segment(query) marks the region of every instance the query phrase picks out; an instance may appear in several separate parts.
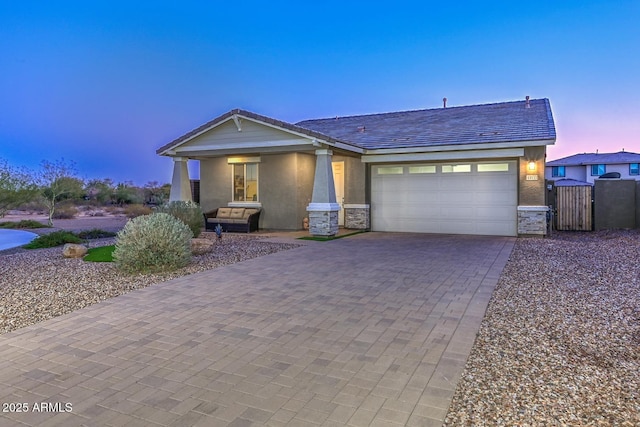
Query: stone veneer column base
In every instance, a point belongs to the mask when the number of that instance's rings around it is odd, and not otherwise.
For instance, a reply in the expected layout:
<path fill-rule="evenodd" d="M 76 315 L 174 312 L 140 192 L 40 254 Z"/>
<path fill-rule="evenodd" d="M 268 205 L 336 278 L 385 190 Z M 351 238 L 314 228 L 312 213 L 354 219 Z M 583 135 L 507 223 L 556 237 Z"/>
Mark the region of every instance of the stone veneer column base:
<path fill-rule="evenodd" d="M 337 203 L 311 203 L 307 208 L 309 219 L 309 231 L 311 235 L 322 236 L 333 236 L 337 234 L 339 229 L 338 218 L 338 214 L 340 207 Z"/>
<path fill-rule="evenodd" d="M 369 221 L 370 221 L 369 206 L 368 204 L 344 204 L 345 214 L 345 228 L 350 229 L 367 230 L 370 228 Z"/>
<path fill-rule="evenodd" d="M 518 206 L 517 209 L 518 235 L 538 235 L 543 236 L 547 234 L 547 213 L 550 209 L 546 206 Z"/>

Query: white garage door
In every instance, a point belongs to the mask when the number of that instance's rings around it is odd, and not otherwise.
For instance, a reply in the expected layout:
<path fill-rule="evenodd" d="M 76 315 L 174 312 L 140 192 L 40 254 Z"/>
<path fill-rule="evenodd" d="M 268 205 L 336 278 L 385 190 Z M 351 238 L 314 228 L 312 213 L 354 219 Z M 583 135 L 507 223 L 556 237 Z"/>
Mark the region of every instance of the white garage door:
<path fill-rule="evenodd" d="M 440 164 L 418 164 L 372 165 L 371 210 L 372 230 L 377 231 L 387 231 L 515 236 L 517 231 L 517 165 L 515 161 L 504 161 L 500 162 L 467 162 Z"/>

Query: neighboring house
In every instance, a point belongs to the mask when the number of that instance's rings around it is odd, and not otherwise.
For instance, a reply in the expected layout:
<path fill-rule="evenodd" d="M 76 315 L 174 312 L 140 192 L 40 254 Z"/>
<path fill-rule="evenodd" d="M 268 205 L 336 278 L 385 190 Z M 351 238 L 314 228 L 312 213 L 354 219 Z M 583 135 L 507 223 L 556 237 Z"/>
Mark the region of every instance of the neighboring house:
<path fill-rule="evenodd" d="M 577 154 L 563 158 L 547 162 L 545 170 L 545 179 L 556 181 L 568 179 L 593 185 L 595 180 L 607 173 L 615 172 L 619 173 L 621 179 L 629 179 L 640 180 L 640 154 L 629 152 L 621 151 L 614 153 L 589 153 Z"/>
<path fill-rule="evenodd" d="M 544 167 L 546 145 L 555 143 L 556 134 L 549 101 L 545 99 L 530 100 L 523 101 L 308 120 L 293 124 L 238 109 L 226 113 L 158 149 L 157 154 L 171 157 L 174 161 L 171 200 L 182 200 L 191 198 L 187 160 L 200 161 L 200 202 L 204 211 L 224 206 L 261 207 L 260 228 L 302 230 L 304 218 L 308 216 L 311 234 L 333 235 L 339 227 L 388 231 L 493 235 L 544 234 L 546 230 Z"/>

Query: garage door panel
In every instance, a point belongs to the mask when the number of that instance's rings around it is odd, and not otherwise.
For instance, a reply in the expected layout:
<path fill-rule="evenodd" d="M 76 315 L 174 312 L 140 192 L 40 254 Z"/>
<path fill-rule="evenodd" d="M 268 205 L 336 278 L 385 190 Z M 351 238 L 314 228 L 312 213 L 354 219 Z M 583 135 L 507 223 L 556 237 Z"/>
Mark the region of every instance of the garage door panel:
<path fill-rule="evenodd" d="M 475 204 L 490 205 L 512 205 L 515 209 L 516 204 L 514 202 L 512 193 L 507 191 L 501 191 L 497 192 L 479 192 L 475 193 L 473 199 Z"/>
<path fill-rule="evenodd" d="M 508 169 L 496 172 L 478 172 L 479 165 L 471 164 L 471 172 L 457 173 L 442 173 L 440 167 L 429 169 L 437 173 L 411 173 L 418 165 L 390 165 L 404 174 L 386 175 L 376 175 L 376 166 L 372 170 L 372 190 L 371 217 L 373 230 L 437 233 L 503 235 L 516 235 L 517 193 L 517 173 L 516 162 L 510 161 Z"/>
<path fill-rule="evenodd" d="M 442 203 L 460 205 L 462 206 L 472 204 L 474 199 L 475 194 L 471 191 L 444 191 L 440 193 L 440 200 Z"/>
<path fill-rule="evenodd" d="M 479 207 L 476 207 L 475 211 L 476 221 L 513 221 L 514 219 L 512 214 L 506 209 L 497 209 L 492 206 L 483 206 Z M 514 205 L 513 210 L 518 209 Z"/>

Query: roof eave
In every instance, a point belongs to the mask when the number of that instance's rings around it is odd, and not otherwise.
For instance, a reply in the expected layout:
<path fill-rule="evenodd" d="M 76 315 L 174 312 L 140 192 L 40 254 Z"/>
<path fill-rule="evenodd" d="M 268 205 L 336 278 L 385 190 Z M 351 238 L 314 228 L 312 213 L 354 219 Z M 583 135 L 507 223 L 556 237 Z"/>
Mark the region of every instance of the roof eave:
<path fill-rule="evenodd" d="M 369 155 L 386 154 L 405 154 L 425 152 L 458 151 L 477 150 L 490 149 L 513 148 L 552 145 L 556 142 L 555 138 L 552 139 L 542 139 L 518 141 L 472 143 L 462 144 L 448 144 L 432 145 L 416 147 L 403 147 L 393 148 L 371 149 L 365 150 L 365 154 Z"/>
<path fill-rule="evenodd" d="M 169 156 L 176 155 L 175 149 L 180 146 L 224 123 L 230 120 L 236 121 L 240 118 L 249 120 L 293 134 L 297 136 L 309 139 L 315 143 L 327 145 L 351 152 L 362 154 L 364 150 L 362 147 L 301 127 L 244 110 L 238 109 L 234 109 L 218 117 L 187 133 L 156 150 L 156 154 L 160 155 Z"/>

